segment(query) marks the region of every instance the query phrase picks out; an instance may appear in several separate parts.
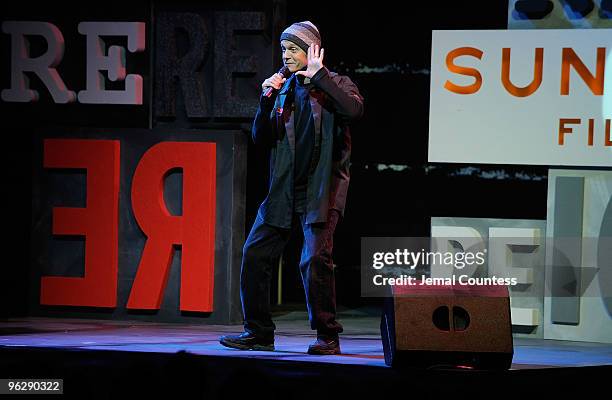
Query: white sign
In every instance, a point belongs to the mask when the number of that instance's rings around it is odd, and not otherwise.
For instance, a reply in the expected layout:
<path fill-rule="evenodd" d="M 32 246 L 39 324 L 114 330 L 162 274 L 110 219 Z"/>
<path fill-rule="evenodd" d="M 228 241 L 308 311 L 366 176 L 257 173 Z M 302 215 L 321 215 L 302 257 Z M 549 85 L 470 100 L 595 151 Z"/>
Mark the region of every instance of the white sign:
<path fill-rule="evenodd" d="M 433 31 L 432 45 L 429 138 L 429 162 L 438 162 L 612 167 L 612 29 L 572 30 L 525 30 Z"/>

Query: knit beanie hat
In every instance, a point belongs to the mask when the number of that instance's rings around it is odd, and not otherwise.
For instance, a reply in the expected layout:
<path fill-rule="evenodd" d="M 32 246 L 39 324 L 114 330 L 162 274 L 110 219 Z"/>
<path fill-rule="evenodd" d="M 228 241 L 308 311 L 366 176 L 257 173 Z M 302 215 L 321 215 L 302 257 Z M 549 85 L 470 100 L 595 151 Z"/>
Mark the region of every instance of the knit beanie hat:
<path fill-rule="evenodd" d="M 316 26 L 309 21 L 301 21 L 293 24 L 284 30 L 280 36 L 280 40 L 287 40 L 293 42 L 305 52 L 308 53 L 308 47 L 312 44 L 321 46 L 321 39 L 320 34 Z"/>

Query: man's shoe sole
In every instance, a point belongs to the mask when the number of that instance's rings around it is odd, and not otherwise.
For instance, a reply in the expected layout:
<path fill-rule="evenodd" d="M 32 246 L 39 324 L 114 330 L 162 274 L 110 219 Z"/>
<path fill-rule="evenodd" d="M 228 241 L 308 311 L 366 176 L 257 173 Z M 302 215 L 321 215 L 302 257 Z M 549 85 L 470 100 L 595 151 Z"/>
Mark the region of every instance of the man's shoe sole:
<path fill-rule="evenodd" d="M 307 353 L 311 355 L 337 355 L 341 354 L 341 352 L 339 348 L 335 349 L 325 350 L 314 350 L 308 349 L 308 351 Z"/>
<path fill-rule="evenodd" d="M 256 344 L 251 346 L 227 341 L 220 340 L 220 344 L 221 344 L 226 347 L 231 348 L 242 350 L 266 351 L 275 351 L 274 344 L 268 345 L 260 345 Z"/>

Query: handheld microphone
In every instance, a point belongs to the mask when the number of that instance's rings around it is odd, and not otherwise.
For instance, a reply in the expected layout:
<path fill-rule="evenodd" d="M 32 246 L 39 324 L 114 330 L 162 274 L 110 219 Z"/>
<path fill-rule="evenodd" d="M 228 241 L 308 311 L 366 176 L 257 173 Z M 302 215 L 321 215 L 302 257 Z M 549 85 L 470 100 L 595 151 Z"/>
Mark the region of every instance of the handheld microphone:
<path fill-rule="evenodd" d="M 288 78 L 292 75 L 288 67 L 284 66 L 279 69 L 278 73 L 284 77 L 282 78 Z M 264 96 L 269 98 L 272 94 L 275 89 L 272 86 L 268 87 L 264 90 L 263 95 Z"/>

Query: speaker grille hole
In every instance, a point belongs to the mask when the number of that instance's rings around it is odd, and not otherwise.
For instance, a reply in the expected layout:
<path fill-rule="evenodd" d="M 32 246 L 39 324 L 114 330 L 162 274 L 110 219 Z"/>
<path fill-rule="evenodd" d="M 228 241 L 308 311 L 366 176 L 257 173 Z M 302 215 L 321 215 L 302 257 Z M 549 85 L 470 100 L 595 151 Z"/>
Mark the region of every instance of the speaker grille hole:
<path fill-rule="evenodd" d="M 439 329 L 445 331 L 450 331 L 449 308 L 446 306 L 442 306 L 434 310 L 432 318 L 433 324 Z"/>
<path fill-rule="evenodd" d="M 453 322 L 455 331 L 463 331 L 467 329 L 470 323 L 470 319 L 469 314 L 463 307 L 453 306 Z"/>

